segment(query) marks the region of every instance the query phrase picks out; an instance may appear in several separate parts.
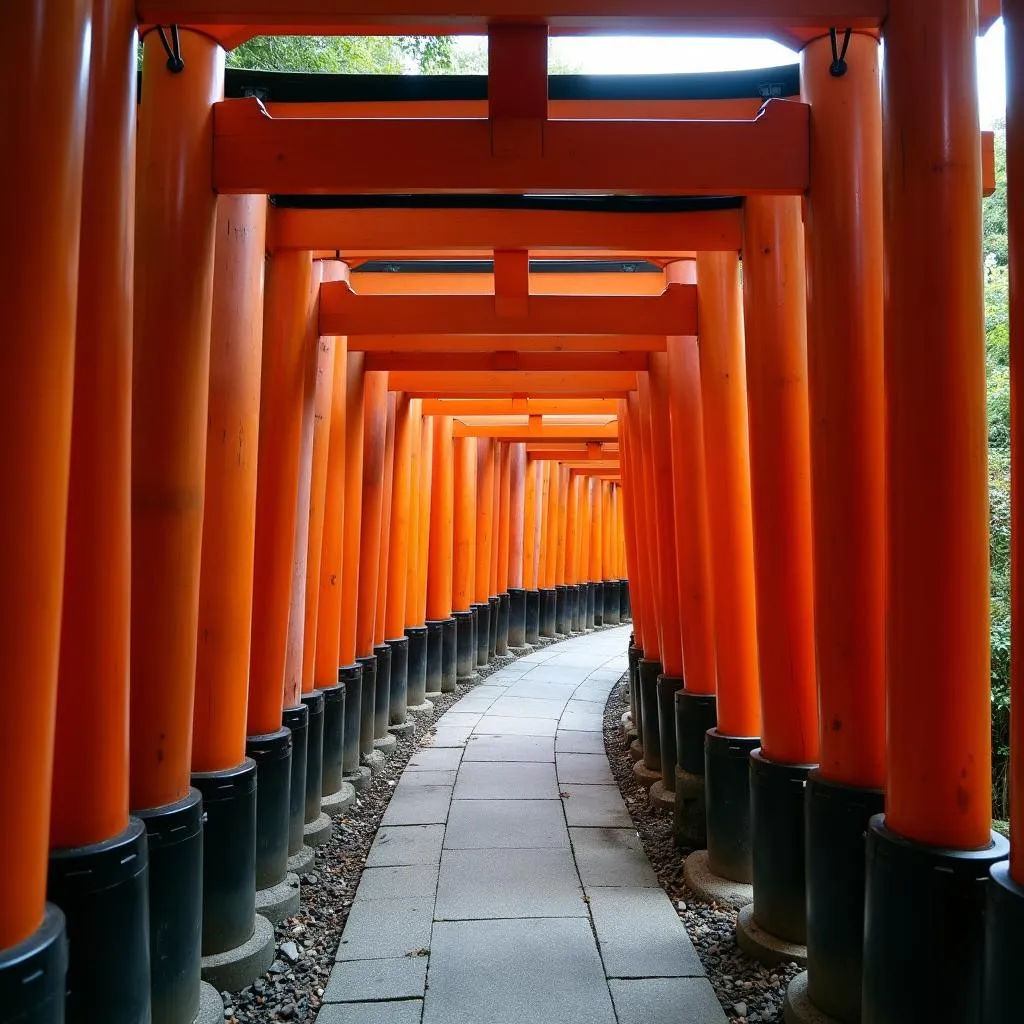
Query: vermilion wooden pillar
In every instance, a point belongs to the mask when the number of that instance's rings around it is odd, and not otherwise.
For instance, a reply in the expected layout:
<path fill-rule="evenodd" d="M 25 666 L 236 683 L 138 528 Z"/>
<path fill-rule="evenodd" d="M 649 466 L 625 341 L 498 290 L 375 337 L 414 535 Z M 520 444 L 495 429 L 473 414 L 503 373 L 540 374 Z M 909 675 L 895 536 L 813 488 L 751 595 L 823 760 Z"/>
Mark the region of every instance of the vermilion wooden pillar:
<path fill-rule="evenodd" d="M 525 475 L 524 510 L 523 585 L 526 591 L 525 599 L 526 633 L 525 638 L 528 645 L 536 642 L 540 634 L 539 552 L 540 542 L 540 506 L 542 495 L 541 463 L 527 459 Z"/>
<path fill-rule="evenodd" d="M 554 587 L 554 575 L 556 548 L 557 483 L 555 479 L 556 463 L 545 460 L 541 463 L 540 474 L 539 516 L 540 536 L 538 552 L 539 636 L 553 638 L 555 634 L 556 593 Z"/>
<path fill-rule="evenodd" d="M 477 550 L 477 439 L 473 437 L 456 437 L 454 441 L 454 485 L 452 613 L 456 623 L 457 665 L 457 682 L 467 682 L 476 678 L 477 649 L 473 605 Z"/>
<path fill-rule="evenodd" d="M 490 583 L 492 551 L 496 526 L 494 515 L 495 478 L 494 467 L 495 443 L 489 438 L 476 438 L 477 470 L 477 505 L 475 523 L 475 563 L 473 567 L 472 599 L 477 628 L 476 665 L 486 665 L 488 661 L 490 628 Z"/>
<path fill-rule="evenodd" d="M 380 536 L 374 629 L 374 654 L 377 660 L 374 720 L 374 748 L 385 756 L 393 750 L 397 741 L 395 736 L 388 731 L 391 699 L 391 649 L 386 643 L 386 622 L 387 585 L 390 557 L 390 522 L 393 493 L 395 440 L 396 393 L 389 391 L 386 400 L 386 416 L 385 445 L 383 457 L 383 485 L 381 505 Z"/>
<path fill-rule="evenodd" d="M 509 646 L 516 652 L 524 651 L 526 644 L 526 622 L 527 612 L 526 575 L 524 566 L 526 545 L 525 537 L 526 505 L 526 480 L 532 466 L 527 464 L 526 443 L 517 442 L 510 445 L 509 490 L 509 540 L 508 563 L 509 619 Z"/>
<path fill-rule="evenodd" d="M 863 942 L 864 834 L 871 816 L 883 809 L 885 742 L 884 658 L 885 458 L 881 117 L 878 41 L 870 35 L 851 35 L 844 74 L 835 74 L 830 38 L 820 38 L 804 49 L 801 66 L 803 95 L 812 108 L 811 188 L 805 207 L 808 355 L 814 559 L 815 640 L 820 716 L 820 768 L 809 776 L 807 791 L 808 977 L 797 983 L 795 993 L 808 982 L 812 1003 L 840 1021 L 861 1021 L 861 951 Z M 850 239 L 839 253 L 834 243 L 837 235 Z"/>
<path fill-rule="evenodd" d="M 569 630 L 574 633 L 581 630 L 579 603 L 578 548 L 577 542 L 581 476 L 570 472 L 568 495 L 566 505 L 566 524 L 564 581 L 567 587 L 569 617 L 568 615 Z"/>
<path fill-rule="evenodd" d="M 735 253 L 699 253 L 697 259 L 698 310 L 701 333 L 698 344 L 713 603 L 718 727 L 705 738 L 707 858 L 710 871 L 739 883 L 752 880 L 749 754 L 759 746 L 761 728 L 746 375 L 743 316 L 738 257 Z"/>
<path fill-rule="evenodd" d="M 501 603 L 499 595 L 498 576 L 498 561 L 500 537 L 501 497 L 501 465 L 502 449 L 507 450 L 507 444 L 496 440 L 493 446 L 494 478 L 494 485 L 492 489 L 492 538 L 490 546 L 489 587 L 488 603 L 490 608 L 490 628 L 488 636 L 488 661 L 497 655 L 498 637 L 498 628 Z"/>
<path fill-rule="evenodd" d="M 426 700 L 427 632 L 424 609 L 429 521 L 432 421 L 422 416 L 422 399 L 410 400 L 411 437 L 410 442 L 410 488 L 409 539 L 406 587 L 406 627 L 404 634 L 407 639 L 407 710 L 414 714 L 423 715 L 432 713 L 433 705 Z"/>
<path fill-rule="evenodd" d="M 1011 632 L 1014 643 L 1011 649 L 1010 804 L 1011 841 L 1009 862 L 993 865 L 987 891 L 983 1019 L 990 1022 L 1009 1018 L 1015 1011 L 1019 973 L 1016 938 L 1024 929 L 1024 704 L 1020 642 L 1024 594 L 1024 573 L 1021 561 L 1022 497 L 1021 481 L 1023 436 L 1020 404 L 1024 397 L 1022 389 L 1024 302 L 1022 270 L 1024 266 L 1024 221 L 1019 197 L 1024 179 L 1024 8 L 1019 0 L 1005 0 L 1002 6 L 1006 35 L 1008 96 L 1006 138 L 1009 254 L 1010 260 L 1011 501 Z"/>
<path fill-rule="evenodd" d="M 456 668 L 455 621 L 452 615 L 454 527 L 454 459 L 453 426 L 450 416 L 433 417 L 431 484 L 426 616 L 428 631 L 427 693 L 450 692 L 456 685 Z"/>
<path fill-rule="evenodd" d="M 556 592 L 556 617 L 555 628 L 557 634 L 567 636 L 571 634 L 572 628 L 569 612 L 569 602 L 567 582 L 567 548 L 569 544 L 567 533 L 571 470 L 559 464 L 557 473 L 558 489 L 556 509 L 557 517 L 557 544 L 554 585 Z"/>
<path fill-rule="evenodd" d="M 885 817 L 874 819 L 868 835 L 863 1019 L 884 1022 L 918 1016 L 969 1022 L 980 1019 L 980 992 L 974 980 L 982 962 L 983 896 L 977 881 L 1007 849 L 991 832 L 988 510 L 986 406 L 976 59 L 977 5 L 969 0 L 905 1 L 892 7 L 884 32 L 882 104 L 885 260 L 887 533 L 886 595 L 887 749 Z M 925 1000 L 911 1002 L 910 987 L 926 985 Z M 928 17 L 928 34 L 919 32 L 922 17 Z"/>
<path fill-rule="evenodd" d="M 639 389 L 631 392 L 627 400 L 629 423 L 629 448 L 632 471 L 637 558 L 642 586 L 643 614 L 641 623 L 643 659 L 661 664 L 661 652 L 659 595 L 660 581 L 657 572 L 656 527 L 652 533 L 652 513 L 653 503 L 648 497 L 649 454 L 647 449 Z"/>
<path fill-rule="evenodd" d="M 132 571 L 130 749 L 130 803 L 146 821 L 150 850 L 150 917 L 153 1022 L 192 1019 L 199 1010 L 200 943 L 196 924 L 201 914 L 201 798 L 190 786 L 190 772 L 205 474 L 216 203 L 205 168 L 211 166 L 213 142 L 210 108 L 223 94 L 223 51 L 211 38 L 188 30 L 178 34 L 186 71 L 174 73 L 155 31 L 144 39 L 136 199 L 135 304 L 132 392 Z"/>
<path fill-rule="evenodd" d="M 813 623 L 809 432 L 803 227 L 799 199 L 750 197 L 746 205 L 743 274 L 757 612 L 763 726 L 761 749 L 751 754 L 752 847 L 754 896 L 753 919 L 767 932 L 793 942 L 806 942 L 803 782 L 819 757 Z M 740 936 L 743 940 L 748 912 L 740 916 Z"/>
<path fill-rule="evenodd" d="M 495 653 L 499 656 L 507 656 L 509 643 L 510 601 L 510 579 L 512 460 L 512 444 L 504 442 L 499 444 L 497 477 L 498 481 L 498 534 L 494 561 L 496 573 L 495 588 L 498 599 L 498 621 Z"/>
<path fill-rule="evenodd" d="M 52 714 L 52 679 L 42 673 L 30 677 L 10 733 L 17 753 L 22 739 L 37 738 L 40 747 L 22 764 L 12 792 L 0 754 L 0 789 L 15 818 L 8 817 L 0 847 L 44 840 L 48 816 L 50 852 L 49 872 L 41 859 L 13 881 L 26 889 L 14 896 L 0 882 L 0 947 L 8 946 L 7 919 L 31 901 L 43 921 L 42 878 L 49 898 L 65 913 L 70 953 L 68 1019 L 150 1019 L 147 841 L 142 821 L 129 818 L 128 767 L 131 511 L 131 408 L 136 84 L 134 7 L 128 2 L 94 3 L 83 179 L 71 181 L 72 195 L 83 193 L 80 238 L 76 209 L 61 244 L 67 255 L 46 254 L 47 282 L 40 306 L 54 302 L 50 273 L 65 274 L 56 302 L 67 319 L 63 335 L 54 332 L 53 312 L 40 309 L 31 340 L 20 336 L 22 312 L 15 295 L 13 332 L 5 337 L 4 378 L 18 388 L 31 387 L 19 350 L 29 340 L 42 360 L 66 361 L 63 371 L 10 410 L 22 420 L 11 425 L 3 413 L 5 445 L 0 463 L 13 490 L 5 500 L 29 510 L 38 500 L 8 461 L 6 445 L 25 446 L 18 455 L 35 460 L 67 458 L 67 440 L 45 455 L 32 450 L 20 431 L 32 428 L 36 413 L 54 415 L 57 436 L 39 431 L 38 440 L 56 442 L 69 420 L 51 404 L 68 401 L 73 353 L 74 387 L 62 613 L 21 594 L 32 617 L 54 615 L 52 622 L 32 622 L 33 629 L 61 627 L 55 741 L 43 742 L 24 712 Z M 41 833 L 24 832 L 18 796 L 38 795 Z M 48 119 L 36 129 L 52 148 L 50 159 L 58 159 L 67 126 Z M 63 77 L 73 63 L 46 80 L 67 91 L 59 122 L 84 98 Z M 63 551 L 62 538 L 48 533 L 58 517 L 52 512 L 31 526 L 56 545 L 50 559 Z M 31 107 L 41 101 L 30 80 L 6 82 Z M 38 1006 L 21 1015 L 26 1000 L 14 996 L 14 1018 L 51 1020 Z M 20 568 L 4 547 L 5 576 L 17 587 Z M 53 981 L 63 1017 L 63 967 L 58 978 L 42 977 L 41 992 Z M 55 173 L 83 174 L 80 152 Z M 18 262 L 35 258 L 19 241 L 12 283 L 18 285 Z M 39 209 L 30 194 L 18 189 L 11 202 Z M 0 46 L 10 72 L 30 70 Z M 5 650 L 21 665 L 23 654 L 5 632 Z M 45 194 L 54 215 L 67 211 L 67 202 Z M 81 33 L 80 15 L 72 9 L 68 30 Z M 20 611 L 4 603 L 4 618 L 13 625 Z M 29 154 L 14 122 L 20 162 Z M 0 966 L 0 990 L 11 991 L 7 970 Z M 74 309 L 74 261 L 78 261 L 76 323 Z M 25 967 L 30 975 L 40 966 L 30 953 Z M 0 857 L 5 873 L 13 866 L 5 848 Z M 17 15 L 4 31 L 17 34 L 21 20 Z M 68 61 L 62 32 L 54 42 Z M 46 769 L 35 775 L 39 756 L 47 758 Z M 104 864 L 113 866 L 100 883 L 96 879 Z M 53 757 L 52 807 L 49 784 L 50 753 Z M 36 653 L 51 660 L 53 651 L 44 647 Z M 8 231 L 14 226 L 5 214 L 0 221 Z M 17 185 L 2 173 L 5 188 Z M 28 942 L 38 949 L 39 932 Z M 111 952 L 118 968 L 104 958 Z"/>

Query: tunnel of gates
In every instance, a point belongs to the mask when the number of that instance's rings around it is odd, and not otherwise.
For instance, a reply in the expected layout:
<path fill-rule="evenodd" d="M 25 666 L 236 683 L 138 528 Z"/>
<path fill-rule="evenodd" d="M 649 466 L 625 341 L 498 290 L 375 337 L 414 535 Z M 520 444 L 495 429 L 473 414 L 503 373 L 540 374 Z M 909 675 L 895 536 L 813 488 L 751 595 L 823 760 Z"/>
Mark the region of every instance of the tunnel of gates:
<path fill-rule="evenodd" d="M 2 295 L 0 629 L 10 719 L 0 747 L 0 1015 L 6 1021 L 195 1022 L 202 1006 L 201 972 L 295 907 L 288 875 L 388 752 L 390 736 L 493 657 L 536 640 L 632 618 L 630 689 L 638 775 L 675 808 L 681 845 L 706 848 L 712 873 L 753 885 L 752 921 L 760 933 L 807 948 L 806 994 L 815 1010 L 843 1023 L 1015 1020 L 1015 972 L 1024 930 L 1024 738 L 1014 717 L 1011 844 L 991 832 L 986 434 L 979 204 L 992 159 L 976 115 L 974 36 L 1000 5 L 976 0 L 674 0 L 472 0 L 449 12 L 443 0 L 12 0 L 0 36 L 5 136 Z M 224 50 L 257 33 L 489 33 L 489 79 L 386 82 L 224 73 Z M 679 79 L 546 81 L 548 34 L 616 31 L 771 35 L 801 50 L 800 69 Z M 1008 131 L 1011 259 L 1019 255 L 1023 106 L 1018 73 L 1024 3 L 1005 0 L 1011 79 Z M 135 40 L 144 40 L 137 104 Z"/>

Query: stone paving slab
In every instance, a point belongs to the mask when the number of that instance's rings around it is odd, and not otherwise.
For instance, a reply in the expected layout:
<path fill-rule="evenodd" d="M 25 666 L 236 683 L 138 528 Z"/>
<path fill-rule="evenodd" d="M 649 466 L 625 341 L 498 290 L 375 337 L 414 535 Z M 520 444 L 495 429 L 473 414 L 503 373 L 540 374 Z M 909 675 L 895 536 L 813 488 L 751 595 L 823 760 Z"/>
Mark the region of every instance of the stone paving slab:
<path fill-rule="evenodd" d="M 534 678 L 533 672 L 515 684 L 508 690 L 508 696 L 554 700 L 569 700 L 577 688 L 575 681 L 544 681 Z"/>
<path fill-rule="evenodd" d="M 559 788 L 562 794 L 566 821 L 569 826 L 604 827 L 632 827 L 632 822 L 623 804 L 618 787 L 614 785 L 590 785 L 564 784 Z"/>
<path fill-rule="evenodd" d="M 337 962 L 332 969 L 323 998 L 324 1003 L 354 1003 L 384 1000 L 422 999 L 426 985 L 427 956 L 411 957 L 404 956 L 399 958 Z"/>
<path fill-rule="evenodd" d="M 463 748 L 472 732 L 473 728 L 468 726 L 438 726 L 427 742 L 434 748 L 449 747 Z"/>
<path fill-rule="evenodd" d="M 462 756 L 461 748 L 451 747 L 429 747 L 417 751 L 410 760 L 403 774 L 403 779 L 405 774 L 430 771 L 457 770 Z"/>
<path fill-rule="evenodd" d="M 614 781 L 607 758 L 604 753 L 597 754 L 562 752 L 557 755 L 556 760 L 557 777 L 560 784 L 574 783 L 579 784 L 590 784 L 613 785 Z"/>
<path fill-rule="evenodd" d="M 452 803 L 445 834 L 444 849 L 516 849 L 569 848 L 569 839 L 561 803 L 553 800 L 459 800 Z"/>
<path fill-rule="evenodd" d="M 446 850 L 443 854 L 434 916 L 436 920 L 587 917 L 588 913 L 572 853 L 567 849 L 516 849 L 512 850 Z"/>
<path fill-rule="evenodd" d="M 424 1006 L 423 1024 L 615 1024 L 614 1011 L 590 925 L 586 920 L 544 919 L 467 922 L 442 922 L 435 924 L 431 950 L 430 983 Z"/>
<path fill-rule="evenodd" d="M 426 824 L 403 826 L 386 826 L 379 829 L 366 862 L 366 868 L 428 864 L 439 864 L 445 828 L 443 824 Z"/>
<path fill-rule="evenodd" d="M 659 881 L 648 860 L 635 830 L 624 828 L 570 828 L 570 839 L 580 877 L 585 886 L 600 886 L 615 887 L 622 886 L 659 888 Z"/>
<path fill-rule="evenodd" d="M 556 756 L 563 753 L 588 753 L 606 756 L 603 737 L 603 732 L 573 730 L 573 731 L 560 730 L 556 733 L 555 742 L 555 748 Z"/>
<path fill-rule="evenodd" d="M 475 735 L 513 735 L 554 737 L 558 727 L 558 721 L 554 719 L 536 718 L 518 718 L 499 716 L 493 716 L 488 712 L 475 730 Z"/>
<path fill-rule="evenodd" d="M 546 737 L 510 735 L 475 735 L 467 744 L 463 758 L 465 762 L 480 762 L 493 761 L 506 763 L 513 762 L 542 762 L 555 763 L 554 737 Z"/>
<path fill-rule="evenodd" d="M 478 723 L 482 715 L 482 712 L 472 712 L 461 709 L 457 704 L 444 715 L 438 725 L 446 729 L 456 727 L 470 727 L 470 729 Z"/>
<path fill-rule="evenodd" d="M 434 786 L 408 787 L 408 788 L 397 787 L 382 819 L 382 825 L 444 824 L 447 819 L 453 786 L 447 785 Z"/>
<path fill-rule="evenodd" d="M 487 718 L 501 717 L 551 719 L 558 721 L 562 715 L 565 707 L 566 700 L 559 698 L 551 699 L 511 696 L 504 696 L 495 701 L 487 713 Z"/>
<path fill-rule="evenodd" d="M 601 710 L 568 710 L 560 717 L 559 724 L 560 729 L 569 730 L 600 732 L 603 730 L 603 714 Z"/>
<path fill-rule="evenodd" d="M 422 999 L 361 1003 L 328 1004 L 321 1007 L 316 1018 L 317 1024 L 420 1024 L 423 1004 Z"/>
<path fill-rule="evenodd" d="M 406 897 L 434 896 L 437 886 L 438 866 L 434 864 L 419 864 L 415 865 L 394 866 L 364 869 L 357 890 L 357 900 L 367 901 Z"/>
<path fill-rule="evenodd" d="M 453 800 L 506 799 L 533 800 L 557 800 L 560 795 L 554 764 L 516 761 L 514 770 L 510 770 L 509 764 L 501 762 L 472 761 L 466 763 L 459 772 L 453 795 Z"/>
<path fill-rule="evenodd" d="M 596 887 L 586 886 L 585 890 L 608 978 L 704 977 L 705 973 L 684 926 L 663 890 L 659 888 Z"/>
<path fill-rule="evenodd" d="M 657 978 L 659 979 L 611 980 L 609 983 L 619 1024 L 682 1024 L 727 1024 L 728 1020 L 709 981 L 703 978 Z"/>
<path fill-rule="evenodd" d="M 455 786 L 457 771 L 457 766 L 449 769 L 426 769 L 403 774 L 395 786 L 395 792 L 406 792 L 416 789 L 443 786 Z M 438 752 L 454 752 L 461 755 L 461 750 L 453 748 L 437 748 Z"/>
<path fill-rule="evenodd" d="M 336 961 L 383 959 L 404 957 L 429 947 L 434 913 L 434 897 L 402 897 L 391 899 L 367 899 L 357 896 L 350 911 L 336 956 Z"/>

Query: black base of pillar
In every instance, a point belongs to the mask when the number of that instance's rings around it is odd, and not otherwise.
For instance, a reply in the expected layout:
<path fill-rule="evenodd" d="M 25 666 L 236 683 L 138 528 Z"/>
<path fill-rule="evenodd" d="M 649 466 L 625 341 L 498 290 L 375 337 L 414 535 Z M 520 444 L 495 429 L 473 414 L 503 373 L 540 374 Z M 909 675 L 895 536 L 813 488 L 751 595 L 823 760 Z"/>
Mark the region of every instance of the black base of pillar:
<path fill-rule="evenodd" d="M 592 584 L 594 591 L 594 606 L 593 623 L 595 628 L 604 625 L 605 596 L 605 589 L 603 581 L 597 581 Z"/>
<path fill-rule="evenodd" d="M 309 693 L 303 694 L 301 700 L 308 712 L 306 778 L 304 804 L 304 823 L 309 824 L 316 820 L 320 814 L 323 760 L 324 696 L 322 691 L 314 690 Z"/>
<path fill-rule="evenodd" d="M 148 892 L 148 853 L 146 831 L 142 821 L 133 817 L 125 831 L 103 842 L 80 847 L 50 850 L 47 880 L 47 896 L 64 914 L 69 951 L 65 1011 L 69 1024 L 87 1024 L 96 1020 L 116 1024 L 147 1024 L 151 1019 Z M 6 1021 L 10 1008 L 0 995 L 0 1005 Z M 0 954 L 0 992 L 4 992 L 2 958 Z M 36 1021 L 36 1016 L 21 1019 Z"/>
<path fill-rule="evenodd" d="M 711 729 L 705 736 L 705 787 L 708 865 L 714 875 L 747 885 L 753 881 L 750 782 L 750 761 L 752 753 L 760 746 L 760 737 L 729 737 Z"/>
<path fill-rule="evenodd" d="M 408 664 L 409 642 L 405 636 L 385 642 L 390 652 L 390 688 L 389 725 L 404 725 L 407 719 L 408 693 Z"/>
<path fill-rule="evenodd" d="M 357 657 L 357 663 L 361 668 L 361 698 L 359 740 L 360 757 L 367 757 L 373 752 L 374 727 L 376 703 L 376 689 L 377 661 L 376 656 L 372 654 L 368 656 Z"/>
<path fill-rule="evenodd" d="M 541 637 L 554 638 L 556 631 L 556 590 L 552 588 L 541 588 L 539 592 L 540 597 L 539 620 L 539 633 Z"/>
<path fill-rule="evenodd" d="M 439 695 L 441 691 L 443 672 L 444 620 L 435 620 L 426 622 L 427 636 L 426 647 L 425 698 Z"/>
<path fill-rule="evenodd" d="M 620 617 L 622 621 L 632 621 L 631 605 L 628 579 L 622 579 L 620 582 Z"/>
<path fill-rule="evenodd" d="M 586 585 L 586 607 L 584 615 L 584 629 L 591 630 L 598 624 L 595 617 L 596 613 L 596 584 L 589 582 Z"/>
<path fill-rule="evenodd" d="M 750 758 L 750 800 L 754 897 L 753 916 L 758 926 L 770 934 L 797 944 L 806 944 L 805 787 L 807 778 L 814 765 L 779 764 L 765 759 L 759 749 L 752 752 Z"/>
<path fill-rule="evenodd" d="M 566 585 L 566 616 L 568 632 L 570 635 L 579 631 L 578 620 L 579 594 L 577 586 L 573 584 Z"/>
<path fill-rule="evenodd" d="M 455 619 L 451 617 L 442 621 L 441 668 L 441 683 L 440 692 L 452 692 L 456 689 L 457 669 L 457 640 Z"/>
<path fill-rule="evenodd" d="M 192 773 L 192 784 L 202 793 L 204 814 L 203 835 L 203 880 L 202 955 L 207 956 L 222 953 L 242 945 L 251 938 L 255 920 L 257 768 L 252 758 L 246 758 L 240 766 L 222 772 Z"/>
<path fill-rule="evenodd" d="M 257 890 L 268 889 L 283 881 L 286 875 L 289 849 L 290 797 L 291 766 L 293 739 L 290 730 L 283 728 L 275 733 L 246 737 L 246 754 L 256 763 L 256 820 L 255 885 Z"/>
<path fill-rule="evenodd" d="M 944 1024 L 989 1024 L 982 1016 L 986 894 L 990 868 L 1008 855 L 1008 842 L 994 833 L 989 847 L 970 851 L 948 850 L 916 844 L 887 829 L 884 814 L 871 819 L 867 840 L 862 1008 L 863 1019 L 874 1024 L 905 1024 L 911 1020 Z M 1013 955 L 1019 972 L 1021 945 L 1019 932 L 1013 939 Z M 1019 1017 L 1019 998 L 1016 1008 L 1007 1021 Z"/>
<path fill-rule="evenodd" d="M 590 624 L 587 620 L 587 600 L 588 586 L 586 583 L 576 584 L 576 618 L 574 628 L 576 631 L 581 633 L 585 632 L 590 628 Z"/>
<path fill-rule="evenodd" d="M 9 1024 L 64 1024 L 66 981 L 68 966 L 68 948 L 64 916 L 58 908 L 48 902 L 42 924 L 29 938 L 15 946 L 0 950 L 0 1005 Z M 144 946 L 149 935 L 143 939 Z"/>
<path fill-rule="evenodd" d="M 660 772 L 661 768 L 659 709 L 657 689 L 657 681 L 662 672 L 662 666 L 660 662 L 647 659 L 643 659 L 638 663 L 641 700 L 641 712 L 643 736 L 643 761 L 646 768 L 654 772 Z"/>
<path fill-rule="evenodd" d="M 510 588 L 508 592 L 508 619 L 508 646 L 517 649 L 524 647 L 527 642 L 526 620 L 527 616 L 527 592 L 520 588 Z"/>
<path fill-rule="evenodd" d="M 677 786 L 674 813 L 673 835 L 678 846 L 685 849 L 704 849 L 707 843 L 707 823 L 705 761 L 705 736 L 717 726 L 717 699 L 715 695 L 694 694 L 681 689 L 674 694 L 673 718 L 674 722 L 676 762 L 686 784 Z M 664 766 L 664 746 L 662 754 Z"/>
<path fill-rule="evenodd" d="M 488 662 L 497 656 L 500 607 L 500 599 L 497 595 L 488 598 L 488 604 L 490 609 L 489 622 L 488 649 Z"/>
<path fill-rule="evenodd" d="M 386 644 L 381 644 L 374 647 L 373 651 L 377 662 L 376 671 L 373 725 L 373 739 L 380 739 L 388 735 L 388 727 L 390 720 L 391 690 L 391 648 Z"/>
<path fill-rule="evenodd" d="M 473 605 L 472 610 L 474 614 L 476 631 L 475 636 L 476 641 L 475 662 L 475 667 L 483 667 L 488 664 L 491 627 L 491 611 L 489 602 L 485 603 L 481 602 Z"/>
<path fill-rule="evenodd" d="M 571 622 L 569 618 L 568 595 L 568 588 L 564 585 L 556 585 L 555 590 L 555 632 L 566 637 L 571 633 Z"/>
<path fill-rule="evenodd" d="M 1003 861 L 991 866 L 987 892 L 985 919 L 985 960 L 983 978 L 983 1008 L 982 1020 L 987 1024 L 997 1024 L 1014 1019 L 1020 1012 L 1020 984 L 1021 938 L 1024 934 L 1024 888 L 1010 877 L 1008 862 Z"/>
<path fill-rule="evenodd" d="M 408 640 L 407 651 L 407 707 L 421 707 L 426 701 L 427 655 L 428 630 L 426 626 L 406 628 L 405 633 Z"/>
<path fill-rule="evenodd" d="M 470 682 L 477 677 L 476 668 L 477 653 L 473 625 L 473 610 L 454 611 L 453 616 L 456 626 L 456 681 L 461 684 Z"/>
<path fill-rule="evenodd" d="M 864 837 L 872 817 L 884 809 L 883 791 L 848 786 L 823 779 L 816 770 L 809 775 L 806 791 L 808 997 L 818 1009 L 846 1024 L 859 1024 L 861 1017 L 861 997 L 864 921 L 865 851 Z"/>
<path fill-rule="evenodd" d="M 356 664 L 340 667 L 338 672 L 339 684 L 343 686 L 345 691 L 343 739 L 343 775 L 348 776 L 357 773 L 360 767 L 361 728 L 362 708 L 362 665 Z"/>
<path fill-rule="evenodd" d="M 540 636 L 541 595 L 539 590 L 526 590 L 525 595 L 525 636 L 526 644 L 536 644 Z"/>
<path fill-rule="evenodd" d="M 144 821 L 147 835 L 149 867 L 149 929 L 152 1023 L 157 1024 L 177 1024 L 194 1021 L 200 1011 L 203 849 L 202 836 L 202 798 L 197 790 L 191 788 L 187 796 L 174 804 L 132 812 Z"/>
<path fill-rule="evenodd" d="M 285 708 L 283 712 L 283 725 L 292 732 L 292 751 L 289 804 L 289 856 L 293 856 L 301 851 L 304 844 L 304 834 L 303 829 L 306 818 L 306 789 L 309 729 L 309 710 L 303 703 L 295 707 Z"/>
<path fill-rule="evenodd" d="M 658 712 L 659 751 L 663 784 L 667 790 L 674 793 L 677 762 L 676 737 L 676 693 L 683 689 L 684 681 L 682 677 L 675 677 L 661 674 L 656 678 L 655 689 Z"/>
<path fill-rule="evenodd" d="M 495 655 L 499 657 L 506 656 L 508 652 L 510 637 L 510 594 L 506 592 L 498 595 L 496 623 Z"/>
<path fill-rule="evenodd" d="M 642 744 L 642 716 L 640 712 L 639 663 L 643 656 L 643 649 L 633 643 L 628 649 L 628 670 L 630 705 L 630 711 L 634 727 L 637 732 L 637 737 Z"/>
<path fill-rule="evenodd" d="M 341 789 L 343 770 L 343 758 L 345 726 L 346 689 L 341 680 L 341 674 L 339 670 L 339 684 L 321 691 L 324 697 L 323 746 L 321 768 L 321 796 L 333 795 Z"/>
<path fill-rule="evenodd" d="M 605 625 L 618 625 L 620 621 L 620 588 L 618 579 L 603 582 L 604 599 L 603 604 L 603 621 Z"/>

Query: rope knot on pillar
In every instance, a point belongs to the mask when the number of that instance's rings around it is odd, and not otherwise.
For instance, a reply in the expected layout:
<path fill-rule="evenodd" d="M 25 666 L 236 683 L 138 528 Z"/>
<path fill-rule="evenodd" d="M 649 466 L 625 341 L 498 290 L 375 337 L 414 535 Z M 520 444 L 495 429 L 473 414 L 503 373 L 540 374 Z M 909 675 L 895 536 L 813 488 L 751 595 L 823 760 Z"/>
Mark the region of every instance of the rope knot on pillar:
<path fill-rule="evenodd" d="M 829 69 L 831 75 L 836 78 L 843 77 L 848 69 L 846 58 L 852 34 L 852 28 L 846 28 L 841 49 L 839 47 L 837 29 L 833 26 L 830 30 L 830 35 L 832 54 L 832 62 Z"/>

